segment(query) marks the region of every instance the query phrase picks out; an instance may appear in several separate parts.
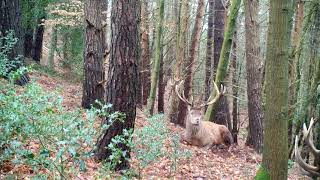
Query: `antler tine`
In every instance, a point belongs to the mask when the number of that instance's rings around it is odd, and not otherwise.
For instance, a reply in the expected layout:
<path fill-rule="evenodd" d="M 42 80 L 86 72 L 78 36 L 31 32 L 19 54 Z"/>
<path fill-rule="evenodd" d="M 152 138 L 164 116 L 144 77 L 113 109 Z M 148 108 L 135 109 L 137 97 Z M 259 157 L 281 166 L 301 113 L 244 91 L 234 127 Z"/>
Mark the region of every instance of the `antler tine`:
<path fill-rule="evenodd" d="M 311 152 L 317 157 L 320 157 L 320 150 L 317 149 L 314 144 L 313 139 L 312 132 L 312 128 L 314 124 L 314 118 L 311 118 L 310 122 L 309 127 L 307 130 L 306 125 L 304 122 L 303 127 L 303 135 L 306 141 L 307 145 L 311 148 Z"/>
<path fill-rule="evenodd" d="M 299 139 L 297 135 L 295 139 L 295 144 L 294 149 L 296 160 L 298 163 L 304 170 L 313 175 L 320 177 L 320 173 L 317 171 L 319 171 L 319 167 L 313 166 L 306 163 L 302 158 L 299 151 L 298 145 Z"/>
<path fill-rule="evenodd" d="M 182 93 L 182 97 L 179 92 L 179 88 L 184 81 L 181 81 L 180 83 L 175 86 L 175 91 L 178 96 L 180 100 L 191 106 L 192 106 L 192 103 L 189 101 L 187 99 L 184 94 L 184 90 Z"/>
<path fill-rule="evenodd" d="M 215 97 L 211 100 L 209 100 L 213 97 L 212 96 L 211 94 L 210 97 L 209 97 L 207 102 L 203 104 L 199 105 L 202 107 L 213 104 L 214 103 L 219 99 L 221 95 L 223 95 L 226 91 L 223 85 L 221 83 L 221 92 L 219 89 L 216 83 L 214 82 L 216 81 L 213 81 L 215 90 L 216 90 L 216 94 L 217 93 Z"/>

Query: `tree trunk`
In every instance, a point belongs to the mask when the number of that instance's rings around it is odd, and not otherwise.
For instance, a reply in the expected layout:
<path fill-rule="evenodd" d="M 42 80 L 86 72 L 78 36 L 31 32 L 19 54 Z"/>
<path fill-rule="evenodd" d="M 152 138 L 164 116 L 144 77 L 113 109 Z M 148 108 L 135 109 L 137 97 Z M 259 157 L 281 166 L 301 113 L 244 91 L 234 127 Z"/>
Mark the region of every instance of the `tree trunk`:
<path fill-rule="evenodd" d="M 106 98 L 106 102 L 113 104 L 112 108 L 112 112 L 118 111 L 126 114 L 126 117 L 123 123 L 119 121 L 114 122 L 111 127 L 107 130 L 97 144 L 97 149 L 95 153 L 96 159 L 103 160 L 111 155 L 111 153 L 107 146 L 111 142 L 112 138 L 122 133 L 124 129 L 133 129 L 136 115 L 137 89 L 138 70 L 139 44 L 138 22 L 140 17 L 139 0 L 117 0 L 113 1 L 111 15 L 111 42 L 109 67 L 108 74 Z M 130 167 L 127 159 L 122 158 L 120 163 L 117 165 L 116 169 L 124 169 Z M 122 151 L 126 151 L 129 156 L 130 154 L 130 148 L 123 144 L 118 144 L 118 146 Z"/>
<path fill-rule="evenodd" d="M 34 29 L 29 26 L 25 29 L 24 38 L 24 57 L 32 58 L 30 57 L 32 57 L 33 43 L 33 33 Z"/>
<path fill-rule="evenodd" d="M 241 0 L 232 0 L 232 4 L 229 17 L 228 18 L 228 22 L 225 35 L 224 38 L 222 47 L 219 59 L 219 63 L 217 68 L 217 73 L 215 79 L 215 83 L 220 87 L 226 77 L 229 64 L 229 57 L 231 49 L 233 35 L 236 28 L 236 26 L 237 18 Z M 221 114 L 226 117 L 228 117 L 229 112 L 224 112 L 218 111 L 220 108 L 218 107 L 222 107 L 224 106 L 220 106 L 219 103 L 217 103 L 212 105 L 208 106 L 205 116 L 205 120 L 210 121 L 216 120 L 214 121 L 217 123 L 226 124 L 226 119 L 224 118 L 215 118 L 216 112 L 220 112 L 221 113 L 216 113 L 221 117 Z M 220 102 L 226 101 L 228 99 L 225 97 L 220 99 Z M 214 97 L 216 92 L 212 91 L 210 96 Z M 218 106 L 217 110 L 216 109 L 216 105 L 218 105 Z M 218 119 L 222 121 L 222 122 L 217 121 Z M 228 105 L 225 103 L 221 103 L 226 105 Z M 226 110 L 226 108 L 221 108 L 223 109 Z M 213 84 L 212 82 L 212 86 L 213 88 Z"/>
<path fill-rule="evenodd" d="M 287 134 L 288 126 L 288 76 L 289 68 L 288 66 L 289 56 L 291 24 L 292 16 L 291 12 L 293 5 L 291 0 L 270 0 L 270 12 L 267 45 L 266 70 L 266 101 L 265 110 L 264 133 L 263 161 L 262 166 L 270 176 L 270 179 L 287 179 L 288 161 L 288 132 Z"/>
<path fill-rule="evenodd" d="M 262 125 L 263 121 L 262 102 L 262 72 L 260 56 L 260 50 L 259 32 L 259 26 L 257 22 L 259 10 L 259 0 L 244 0 L 245 12 L 245 19 L 246 41 L 246 59 L 247 81 L 247 88 L 248 106 L 249 128 L 248 136 L 246 141 L 246 145 L 254 147 L 255 151 L 259 153 L 262 151 L 263 137 L 263 129 Z"/>
<path fill-rule="evenodd" d="M 164 74 L 164 62 L 163 47 L 161 50 L 160 66 L 159 71 L 158 92 L 158 113 L 164 113 L 164 97 L 165 91 Z"/>
<path fill-rule="evenodd" d="M 104 102 L 104 96 L 105 92 L 104 83 L 105 79 L 104 64 L 104 50 L 105 37 L 103 29 L 102 20 L 102 8 L 105 2 L 104 0 L 85 0 L 85 16 L 86 28 L 85 32 L 86 36 L 85 42 L 84 65 L 84 77 L 83 88 L 82 107 L 88 108 L 98 100 L 101 102 Z"/>
<path fill-rule="evenodd" d="M 238 97 L 239 86 L 240 82 L 240 71 L 238 74 L 237 59 L 237 31 L 235 31 L 234 36 L 233 45 L 232 50 L 233 48 L 232 59 L 232 74 L 233 72 L 232 79 L 232 84 L 233 90 L 232 88 L 233 95 L 234 97 Z M 238 110 L 238 100 L 237 98 L 233 98 L 232 107 L 233 108 L 232 111 L 232 134 L 235 145 L 236 144 L 238 143 L 238 138 L 239 129 Z"/>
<path fill-rule="evenodd" d="M 142 86 L 141 90 L 142 94 L 142 101 L 143 105 L 147 105 L 147 101 L 150 91 L 150 85 L 151 87 L 150 80 L 150 65 L 149 36 L 149 26 L 148 22 L 149 18 L 148 4 L 148 0 L 143 0 L 141 6 L 141 26 L 142 36 L 141 41 L 142 39 L 141 46 L 142 46 L 141 53 L 142 60 L 141 61 L 142 65 L 141 72 L 141 77 L 140 75 Z"/>
<path fill-rule="evenodd" d="M 198 4 L 197 13 L 195 21 L 194 28 L 192 34 L 192 40 L 190 48 L 189 57 L 186 72 L 186 79 L 184 83 L 184 90 L 185 96 L 188 100 L 192 95 L 192 91 L 193 77 L 195 72 L 197 57 L 198 59 L 198 52 L 200 44 L 201 31 L 202 19 L 204 15 L 205 11 L 205 4 L 204 0 L 198 0 Z M 183 122 L 183 126 L 185 124 L 185 120 L 187 113 L 187 109 L 188 109 L 185 103 L 180 103 L 179 106 L 178 122 Z"/>
<path fill-rule="evenodd" d="M 218 66 L 220 59 L 224 39 L 224 35 L 226 24 L 225 26 L 226 18 L 226 10 L 222 0 L 220 1 L 215 1 L 214 8 L 214 62 L 213 66 L 212 77 L 217 76 Z M 227 126 L 227 122 L 231 122 L 228 103 L 226 97 L 221 97 L 219 101 L 217 103 L 216 114 L 210 120 L 216 122 L 214 123 L 222 124 Z"/>
<path fill-rule="evenodd" d="M 44 26 L 42 21 L 44 18 L 45 17 L 38 19 L 38 24 L 36 28 L 35 37 L 33 44 L 34 47 L 33 52 L 33 57 L 34 61 L 37 61 L 35 62 L 40 63 L 40 61 L 42 54 L 43 40 L 44 30 Z"/>
<path fill-rule="evenodd" d="M 57 48 L 57 37 L 58 31 L 56 26 L 52 27 L 52 28 L 50 40 L 50 46 L 48 56 L 48 65 L 50 69 L 54 70 L 54 66 L 55 66 L 54 62 L 55 52 Z"/>
<path fill-rule="evenodd" d="M 177 29 L 176 36 L 177 45 L 176 56 L 176 61 L 174 71 L 174 76 L 173 81 L 181 79 L 182 67 L 184 63 L 185 55 L 185 48 L 187 41 L 187 37 L 189 17 L 189 0 L 181 0 L 179 7 L 179 11 L 178 16 L 176 20 L 176 25 Z M 168 119 L 169 119 L 171 123 L 177 124 L 182 126 L 184 125 L 184 121 L 180 122 L 178 120 L 178 112 L 180 104 L 180 100 L 176 94 L 175 95 L 174 89 L 175 83 L 172 83 L 172 86 L 173 92 L 169 102 L 169 106 Z M 182 18 L 180 19 L 181 14 L 183 14 Z"/>
<path fill-rule="evenodd" d="M 14 61 L 16 57 L 24 55 L 23 54 L 24 48 L 24 43 L 21 20 L 21 7 L 20 0 L 2 0 L 0 4 L 0 35 L 3 36 L 7 36 L 7 32 L 11 30 L 13 31 L 15 36 L 18 40 L 14 47 L 8 55 L 9 59 Z M 15 82 L 19 85 L 24 85 L 29 82 L 29 75 L 25 74 Z M 16 66 L 13 70 L 17 69 L 24 63 L 24 59 L 21 57 L 20 62 L 14 62 Z"/>
<path fill-rule="evenodd" d="M 155 102 L 157 85 L 159 78 L 159 73 L 161 57 L 162 39 L 163 24 L 164 16 L 164 0 L 159 0 L 159 23 L 157 28 L 156 47 L 156 53 L 154 62 L 152 70 L 151 79 L 151 85 L 150 94 L 148 98 L 147 109 L 147 111 L 149 115 L 153 115 L 154 107 Z"/>
<path fill-rule="evenodd" d="M 214 0 L 209 0 L 209 4 L 208 21 L 207 40 L 206 60 L 205 71 L 205 101 L 209 98 L 211 90 L 210 92 L 210 90 L 212 78 L 211 71 L 211 66 L 213 62 L 214 38 L 213 34 L 214 16 L 214 4 L 215 4 Z"/>

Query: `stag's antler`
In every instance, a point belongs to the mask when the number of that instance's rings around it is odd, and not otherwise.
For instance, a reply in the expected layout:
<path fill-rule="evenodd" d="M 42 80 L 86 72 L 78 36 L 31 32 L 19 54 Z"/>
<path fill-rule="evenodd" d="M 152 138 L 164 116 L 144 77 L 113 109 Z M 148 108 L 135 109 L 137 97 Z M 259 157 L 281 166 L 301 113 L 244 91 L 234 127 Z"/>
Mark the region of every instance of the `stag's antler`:
<path fill-rule="evenodd" d="M 212 96 L 209 97 L 207 101 L 207 102 L 204 103 L 199 106 L 202 107 L 210 105 L 214 103 L 224 94 L 225 94 L 226 90 L 222 84 L 221 85 L 221 89 L 220 91 L 216 83 L 214 82 L 216 81 L 213 81 L 215 90 L 216 90 L 216 95 L 212 100 Z"/>
<path fill-rule="evenodd" d="M 313 176 L 315 176 L 320 177 L 320 167 L 314 166 L 306 163 L 302 158 L 300 154 L 298 146 L 299 138 L 300 137 L 296 136 L 295 141 L 295 154 L 296 160 L 301 167 L 308 173 Z M 312 128 L 314 124 L 314 118 L 311 118 L 311 119 L 308 130 L 305 123 L 303 125 L 303 138 L 306 142 L 309 147 L 311 148 L 311 152 L 312 152 L 314 156 L 320 158 L 320 150 L 316 149 L 316 148 L 313 142 L 312 129 Z"/>
<path fill-rule="evenodd" d="M 179 92 L 179 88 L 183 83 L 185 81 L 181 80 L 183 81 L 178 82 L 175 87 L 175 91 L 179 98 L 181 100 L 187 104 L 191 106 L 194 104 L 188 100 L 185 96 L 184 89 L 182 92 L 182 97 Z"/>

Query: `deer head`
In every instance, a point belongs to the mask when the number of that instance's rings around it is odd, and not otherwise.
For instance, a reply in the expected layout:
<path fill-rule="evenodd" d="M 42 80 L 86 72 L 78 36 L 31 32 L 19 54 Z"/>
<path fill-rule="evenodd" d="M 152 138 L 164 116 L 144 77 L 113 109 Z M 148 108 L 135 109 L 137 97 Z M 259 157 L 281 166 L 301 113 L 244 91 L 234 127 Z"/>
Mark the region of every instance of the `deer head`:
<path fill-rule="evenodd" d="M 209 105 L 213 104 L 218 101 L 218 99 L 225 93 L 225 89 L 222 84 L 221 87 L 221 92 L 219 89 L 216 83 L 214 81 L 214 87 L 216 91 L 216 94 L 214 98 L 212 98 L 212 96 L 209 97 L 207 101 L 199 105 L 195 105 L 194 101 L 193 103 L 193 98 L 191 95 L 191 101 L 188 100 L 185 96 L 183 89 L 181 95 L 179 90 L 184 81 L 181 81 L 177 83 L 176 82 L 175 91 L 181 101 L 187 104 L 188 109 L 188 113 L 187 117 L 191 124 L 195 125 L 199 125 L 201 121 L 203 118 L 203 113 L 202 108 Z"/>
<path fill-rule="evenodd" d="M 311 165 L 306 163 L 301 157 L 298 145 L 299 141 L 299 137 L 297 136 L 296 135 L 295 142 L 295 156 L 296 160 L 300 166 L 309 176 L 313 176 L 320 177 L 320 167 Z M 303 139 L 310 148 L 311 149 L 311 153 L 313 154 L 315 158 L 320 158 L 320 150 L 318 150 L 315 146 L 313 141 L 312 128 L 314 124 L 314 120 L 312 117 L 308 129 L 305 123 L 303 125 Z"/>

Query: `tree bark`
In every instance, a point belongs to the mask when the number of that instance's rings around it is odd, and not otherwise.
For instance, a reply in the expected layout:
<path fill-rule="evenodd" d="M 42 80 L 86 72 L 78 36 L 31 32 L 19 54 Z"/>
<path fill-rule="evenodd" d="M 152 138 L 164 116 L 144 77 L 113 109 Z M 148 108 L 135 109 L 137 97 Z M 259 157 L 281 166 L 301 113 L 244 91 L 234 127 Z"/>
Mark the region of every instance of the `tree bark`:
<path fill-rule="evenodd" d="M 213 59 L 214 41 L 214 27 L 213 29 L 214 21 L 214 4 L 215 4 L 214 0 L 209 0 L 209 4 L 208 21 L 207 40 L 206 60 L 205 71 L 205 101 L 209 98 L 211 90 L 210 92 L 210 90 L 212 78 L 211 71 L 211 67 L 213 63 Z"/>
<path fill-rule="evenodd" d="M 164 0 L 159 0 L 159 23 L 157 27 L 156 47 L 156 53 L 154 62 L 151 75 L 151 85 L 150 94 L 148 98 L 147 107 L 147 111 L 149 115 L 153 115 L 154 107 L 155 102 L 157 85 L 159 78 L 159 73 L 161 57 L 162 39 L 163 24 L 164 16 Z"/>
<path fill-rule="evenodd" d="M 244 0 L 245 12 L 245 20 L 246 42 L 246 59 L 247 81 L 247 88 L 248 106 L 249 128 L 248 136 L 246 141 L 246 145 L 254 147 L 255 151 L 259 153 L 262 151 L 263 137 L 263 129 L 262 125 L 263 121 L 262 102 L 262 72 L 260 56 L 260 52 L 259 29 L 257 21 L 258 17 L 259 9 L 259 0 Z"/>
<path fill-rule="evenodd" d="M 224 34 L 226 25 L 225 24 L 227 15 L 226 10 L 226 8 L 223 3 L 225 1 L 221 0 L 217 0 L 219 1 L 215 1 L 214 8 L 215 11 L 214 14 L 214 62 L 213 66 L 212 77 L 216 77 L 218 69 L 218 65 L 220 61 L 220 59 L 224 38 Z M 231 122 L 229 108 L 227 99 L 226 97 L 222 97 L 218 100 L 217 104 L 216 113 L 212 118 L 211 121 L 214 121 L 215 123 L 222 124 L 227 126 L 227 122 Z M 230 128 L 232 127 L 227 127 Z"/>
<path fill-rule="evenodd" d="M 164 60 L 163 49 L 162 47 L 161 54 L 159 72 L 158 90 L 158 113 L 164 113 L 164 97 L 165 91 L 164 74 Z"/>
<path fill-rule="evenodd" d="M 174 71 L 174 76 L 173 81 L 175 81 L 181 79 L 182 73 L 182 67 L 184 63 L 185 55 L 185 48 L 187 41 L 187 37 L 186 35 L 188 31 L 189 13 L 189 0 L 181 0 L 179 7 L 179 11 L 178 16 L 176 20 L 176 25 L 177 29 L 176 36 L 177 46 L 176 55 L 176 59 Z M 175 95 L 174 89 L 175 83 L 172 83 L 172 88 L 173 92 L 169 102 L 169 106 L 168 119 L 169 119 L 171 123 L 177 124 L 181 126 L 184 126 L 184 121 L 180 122 L 178 120 L 178 112 L 180 104 L 180 100 L 176 94 Z M 182 18 L 180 19 L 181 14 L 183 14 Z"/>
<path fill-rule="evenodd" d="M 235 31 L 234 36 L 233 44 L 232 49 L 232 71 L 232 84 L 233 90 L 232 88 L 233 95 L 234 97 L 238 97 L 239 87 L 238 89 L 240 82 L 239 84 L 240 77 L 239 79 L 240 73 L 240 71 L 238 74 L 237 57 L 237 45 L 238 41 L 237 36 L 237 31 Z M 234 143 L 237 144 L 238 142 L 239 125 L 238 114 L 238 100 L 237 98 L 233 98 L 232 107 L 232 134 Z"/>
<path fill-rule="evenodd" d="M 141 41 L 142 39 L 141 46 L 142 46 L 141 53 L 142 61 L 141 59 L 142 66 L 140 72 L 141 70 L 141 80 L 142 86 L 141 90 L 142 94 L 142 101 L 143 105 L 147 105 L 147 101 L 150 91 L 150 85 L 151 87 L 150 80 L 150 65 L 149 36 L 149 21 L 148 23 L 149 17 L 148 4 L 148 0 L 143 0 L 141 6 L 141 28 L 142 36 Z"/>
<path fill-rule="evenodd" d="M 264 133 L 263 161 L 262 166 L 270 176 L 270 179 L 287 179 L 288 161 L 288 132 L 287 134 L 288 126 L 288 83 L 289 71 L 288 62 L 290 43 L 292 13 L 291 13 L 293 5 L 291 0 L 270 0 L 270 6 L 269 13 L 270 11 L 267 45 L 266 70 L 266 101 L 265 110 Z"/>
<path fill-rule="evenodd" d="M 33 43 L 33 33 L 34 29 L 29 26 L 25 29 L 24 38 L 24 57 L 32 58 L 30 57 L 32 57 Z"/>
<path fill-rule="evenodd" d="M 57 48 L 57 42 L 58 36 L 57 38 L 58 30 L 56 26 L 52 27 L 52 28 L 50 40 L 50 44 L 48 56 L 48 65 L 50 69 L 54 70 L 54 66 L 55 66 L 54 62 L 55 52 Z"/>
<path fill-rule="evenodd" d="M 96 100 L 104 103 L 104 98 L 105 90 L 104 85 L 105 77 L 104 66 L 105 38 L 102 20 L 102 9 L 104 5 L 105 1 L 103 0 L 85 0 L 85 18 L 86 26 L 85 31 L 86 37 L 85 41 L 84 64 L 84 77 L 83 86 L 82 107 L 89 108 L 94 105 Z"/>
<path fill-rule="evenodd" d="M 111 18 L 111 42 L 109 67 L 108 74 L 106 98 L 106 102 L 113 104 L 112 108 L 112 112 L 118 111 L 126 114 L 126 117 L 123 123 L 119 121 L 114 122 L 111 127 L 107 130 L 97 144 L 97 149 L 95 153 L 95 157 L 100 160 L 106 159 L 111 153 L 107 146 L 111 142 L 112 138 L 122 133 L 124 129 L 134 129 L 135 115 L 136 117 L 137 91 L 138 68 L 139 50 L 139 41 L 138 24 L 140 16 L 140 6 L 138 0 L 114 0 L 112 5 Z M 129 167 L 129 163 L 126 159 L 122 158 L 121 163 L 117 165 L 116 169 L 124 169 Z M 130 148 L 124 144 L 118 144 L 118 146 L 122 151 L 126 151 L 129 156 L 130 154 Z"/>
<path fill-rule="evenodd" d="M 16 57 L 21 56 L 23 55 L 24 51 L 24 38 L 22 30 L 21 13 L 21 4 L 20 0 L 2 0 L 0 4 L 0 35 L 3 36 L 7 36 L 7 33 L 12 30 L 14 33 L 14 37 L 19 39 L 18 40 L 14 47 L 8 55 L 10 61 L 11 60 L 15 60 Z M 16 81 L 16 84 L 20 85 L 24 85 L 28 83 L 30 79 L 28 75 L 24 74 L 21 78 Z M 19 62 L 14 62 L 16 66 L 10 71 L 14 71 L 17 69 L 24 63 L 24 59 L 21 57 Z"/>
<path fill-rule="evenodd" d="M 202 21 L 205 11 L 205 4 L 204 0 L 198 0 L 198 4 L 197 13 L 195 21 L 194 28 L 192 34 L 192 39 L 190 49 L 189 56 L 186 69 L 186 78 L 184 84 L 184 90 L 185 96 L 188 100 L 192 95 L 192 87 L 195 70 L 196 66 L 196 62 L 198 57 L 198 52 L 200 44 L 201 30 Z M 185 125 L 185 120 L 187 113 L 187 109 L 188 109 L 185 103 L 180 103 L 179 106 L 178 122 L 183 122 L 183 125 Z"/>
<path fill-rule="evenodd" d="M 33 53 L 33 59 L 38 63 L 40 63 L 40 61 L 42 54 L 43 41 L 44 29 L 44 25 L 42 23 L 44 22 L 42 22 L 45 17 L 38 19 L 38 24 L 35 31 L 35 36 L 33 44 L 34 46 Z"/>
<path fill-rule="evenodd" d="M 215 83 L 220 87 L 226 77 L 229 64 L 229 57 L 231 49 L 233 36 L 234 32 L 236 28 L 236 23 L 241 0 L 232 0 L 232 4 L 229 17 L 228 16 L 228 21 L 226 31 L 224 38 L 222 47 L 219 59 L 219 63 L 217 69 L 217 73 L 215 79 Z M 221 109 L 226 110 L 223 105 L 224 104 L 228 107 L 226 103 L 222 103 L 221 107 L 220 104 L 216 103 L 209 106 L 208 107 L 205 116 L 205 120 L 209 121 L 213 121 L 217 123 L 224 124 L 226 125 L 227 120 L 225 119 L 230 117 L 228 112 L 222 111 L 218 111 Z M 220 99 L 220 102 L 226 101 L 227 99 L 228 98 L 224 97 Z M 210 96 L 214 97 L 216 92 L 212 91 Z M 211 86 L 213 87 L 213 82 Z M 216 114 L 218 115 L 216 118 Z M 223 118 L 225 116 L 226 118 Z M 217 121 L 220 120 L 222 121 Z"/>

